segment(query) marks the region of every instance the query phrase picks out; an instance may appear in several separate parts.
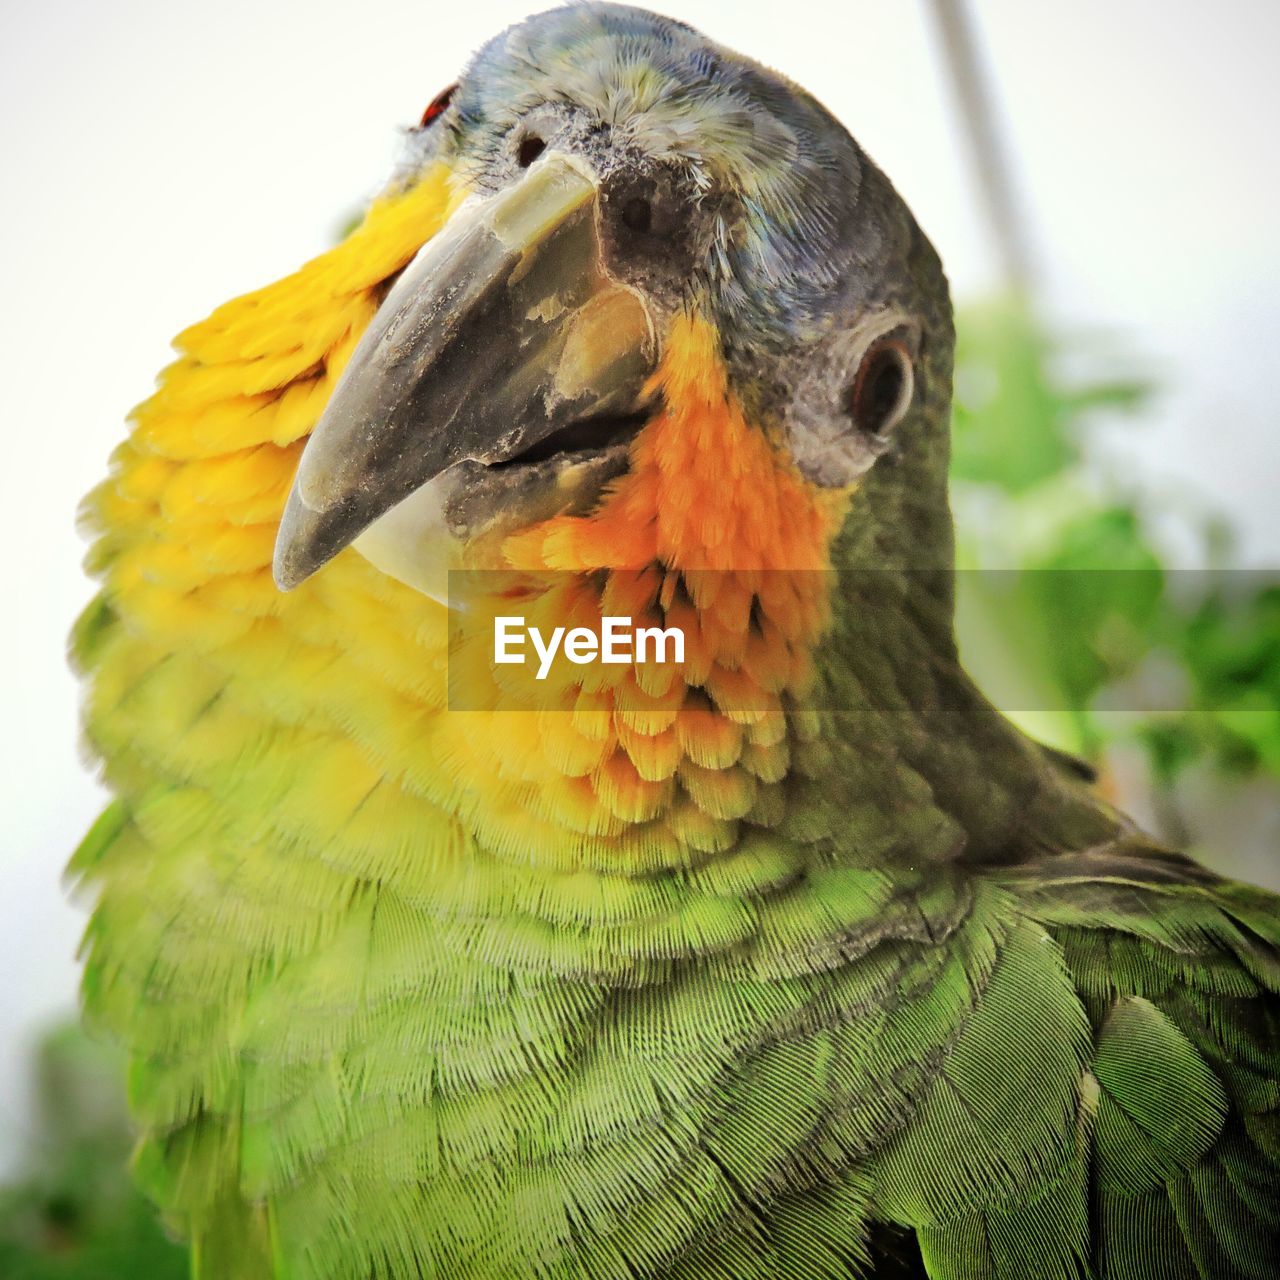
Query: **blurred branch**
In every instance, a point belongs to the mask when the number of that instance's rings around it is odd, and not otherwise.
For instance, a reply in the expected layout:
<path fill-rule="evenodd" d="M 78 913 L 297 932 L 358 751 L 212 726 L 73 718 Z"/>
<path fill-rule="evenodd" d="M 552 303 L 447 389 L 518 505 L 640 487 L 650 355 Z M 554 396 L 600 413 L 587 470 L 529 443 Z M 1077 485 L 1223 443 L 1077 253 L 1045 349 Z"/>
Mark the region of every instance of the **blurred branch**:
<path fill-rule="evenodd" d="M 984 206 L 1007 286 L 1024 295 L 1031 286 L 1030 254 L 995 119 L 988 86 L 975 43 L 972 24 L 964 0 L 926 0 L 938 30 L 945 61 L 975 167 L 980 197 Z"/>

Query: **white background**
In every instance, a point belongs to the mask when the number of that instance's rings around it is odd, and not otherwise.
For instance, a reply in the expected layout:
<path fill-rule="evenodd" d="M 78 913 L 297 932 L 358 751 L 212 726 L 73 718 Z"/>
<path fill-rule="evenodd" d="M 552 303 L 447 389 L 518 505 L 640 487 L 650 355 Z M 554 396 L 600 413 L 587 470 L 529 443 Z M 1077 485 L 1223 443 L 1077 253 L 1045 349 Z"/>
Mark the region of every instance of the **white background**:
<path fill-rule="evenodd" d="M 4 0 L 0 15 L 0 402 L 2 406 L 0 642 L 0 789 L 0 1166 L 25 1127 L 22 1065 L 35 1029 L 74 1002 L 74 950 L 83 915 L 65 902 L 58 875 L 102 801 L 76 749 L 76 690 L 63 659 L 66 630 L 88 594 L 72 519 L 78 498 L 99 478 L 128 408 L 147 394 L 171 335 L 228 297 L 277 277 L 329 244 L 345 215 L 376 189 L 395 155 L 397 124 L 410 124 L 477 45 L 538 1 L 297 0 L 49 0 L 33 5 Z M 1067 323 L 1118 331 L 1168 389 L 1145 423 L 1109 429 L 1107 449 L 1167 492 L 1232 512 L 1251 563 L 1280 562 L 1275 416 L 1280 264 L 1277 248 L 1280 7 L 1272 0 L 1075 0 L 973 0 L 1050 308 Z M 825 100 L 894 179 L 941 250 L 960 299 L 992 285 L 994 265 L 967 178 L 966 157 L 922 0 L 670 0 L 666 10 L 789 74 Z"/>

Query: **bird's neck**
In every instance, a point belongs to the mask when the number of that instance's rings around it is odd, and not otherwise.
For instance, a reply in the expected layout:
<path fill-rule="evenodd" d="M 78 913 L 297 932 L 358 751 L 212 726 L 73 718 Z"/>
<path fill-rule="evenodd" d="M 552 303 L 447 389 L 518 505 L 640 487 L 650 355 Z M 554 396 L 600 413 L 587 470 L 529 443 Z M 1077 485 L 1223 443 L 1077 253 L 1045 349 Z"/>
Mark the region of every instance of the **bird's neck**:
<path fill-rule="evenodd" d="M 1042 850 L 1079 847 L 1112 837 L 1118 821 L 1080 776 L 1018 730 L 978 690 L 960 662 L 955 633 L 955 552 L 948 489 L 952 347 L 942 340 L 923 353 L 917 379 L 921 405 L 892 450 L 867 476 L 854 494 L 829 552 L 832 578 L 830 628 L 819 649 L 814 696 L 828 714 L 827 782 L 831 795 L 849 795 L 852 778 L 870 795 L 884 796 L 890 814 L 896 806 L 935 816 L 936 832 L 917 855 L 977 862 L 1009 862 Z"/>
<path fill-rule="evenodd" d="M 1114 837 L 1119 820 L 1093 792 L 1086 779 L 1020 731 L 978 689 L 960 663 L 953 632 L 952 573 L 933 569 L 867 568 L 856 562 L 836 569 L 830 629 L 818 651 L 813 700 L 822 725 L 820 758 L 810 802 L 820 807 L 855 806 L 863 816 L 863 829 L 843 838 L 843 854 L 859 863 L 874 858 L 876 844 L 896 845 L 913 862 L 1011 863 L 1045 852 L 1085 847 Z"/>
<path fill-rule="evenodd" d="M 148 404 L 91 509 L 106 535 L 95 553 L 111 609 L 127 620 L 94 661 L 111 674 L 101 687 L 129 691 L 148 669 L 171 673 L 167 714 L 123 723 L 131 702 L 103 730 L 104 753 L 118 728 L 120 760 L 179 752 L 195 784 L 236 804 L 264 736 L 290 744 L 291 784 L 270 801 L 271 820 L 298 842 L 324 831 L 375 877 L 455 873 L 468 848 L 532 875 L 582 872 L 619 879 L 715 865 L 729 878 L 793 874 L 814 859 L 864 867 L 952 858 L 960 848 L 1009 846 L 1030 749 L 970 691 L 940 630 L 906 625 L 871 594 L 851 608 L 852 568 L 878 562 L 869 522 L 849 519 L 837 538 L 844 497 L 816 494 L 775 461 L 779 450 L 725 397 L 711 333 L 692 319 L 673 332 L 662 372 L 665 409 L 636 444 L 638 462 L 595 520 L 551 522 L 513 550 L 595 591 L 601 565 L 669 566 L 717 650 L 725 681 L 741 669 L 733 636 L 795 660 L 795 669 L 759 671 L 778 704 L 757 718 L 711 711 L 700 699 L 651 715 L 595 706 L 554 712 L 448 711 L 448 611 L 349 552 L 284 598 L 270 582 L 271 538 L 301 444 L 377 302 L 378 283 L 403 265 L 445 212 L 450 192 L 439 177 L 380 207 L 351 239 L 289 279 L 224 308 L 181 339 L 185 353 Z M 790 584 L 792 597 L 758 611 L 730 607 L 748 586 Z M 977 780 L 997 779 L 1001 802 L 984 808 Z M 855 504 L 875 496 L 878 467 Z"/>
<path fill-rule="evenodd" d="M 594 706 L 605 706 L 589 752 L 574 751 L 575 767 L 593 760 L 579 784 L 610 820 L 624 813 L 632 820 L 615 844 L 574 847 L 582 863 L 619 867 L 618 847 L 640 852 L 636 869 L 696 862 L 756 835 L 818 847 L 845 862 L 868 867 L 889 856 L 918 864 L 958 859 L 1009 861 L 1029 850 L 1101 840 L 1113 825 L 1079 784 L 995 711 L 974 687 L 958 661 L 953 631 L 953 549 L 946 485 L 949 354 L 943 349 L 923 372 L 924 410 L 892 459 L 851 492 L 822 491 L 799 477 L 766 430 L 747 422 L 727 388 L 712 332 L 692 318 L 673 328 L 658 377 L 664 408 L 635 442 L 630 470 L 593 516 L 555 519 L 510 542 L 511 559 L 529 572 L 560 574 L 543 599 L 550 619 L 622 612 L 652 624 L 681 626 L 691 643 L 690 661 L 674 680 L 656 680 L 636 698 L 629 672 L 593 685 Z M 573 735 L 567 724 L 543 716 L 540 741 L 530 747 L 542 760 L 560 758 Z M 583 719 L 572 682 L 556 707 Z"/>

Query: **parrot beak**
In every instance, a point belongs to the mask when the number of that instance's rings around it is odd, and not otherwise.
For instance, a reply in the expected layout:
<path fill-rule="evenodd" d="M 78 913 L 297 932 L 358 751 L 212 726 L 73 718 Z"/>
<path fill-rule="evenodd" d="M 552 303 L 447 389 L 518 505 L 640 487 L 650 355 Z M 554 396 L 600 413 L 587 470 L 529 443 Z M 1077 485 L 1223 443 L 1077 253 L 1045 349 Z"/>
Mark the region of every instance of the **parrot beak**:
<path fill-rule="evenodd" d="M 595 175 L 581 161 L 551 152 L 538 161 L 516 185 L 495 196 L 469 199 L 403 271 L 359 342 L 303 452 L 278 533 L 274 558 L 274 580 L 286 592 L 302 582 L 364 533 L 360 549 L 395 576 L 412 581 L 418 571 L 406 563 L 443 535 L 463 543 L 485 532 L 512 528 L 594 501 L 604 483 L 626 466 L 625 436 L 639 428 L 645 383 L 656 362 L 655 327 L 640 295 L 615 281 L 605 269 L 597 226 L 599 188 Z"/>

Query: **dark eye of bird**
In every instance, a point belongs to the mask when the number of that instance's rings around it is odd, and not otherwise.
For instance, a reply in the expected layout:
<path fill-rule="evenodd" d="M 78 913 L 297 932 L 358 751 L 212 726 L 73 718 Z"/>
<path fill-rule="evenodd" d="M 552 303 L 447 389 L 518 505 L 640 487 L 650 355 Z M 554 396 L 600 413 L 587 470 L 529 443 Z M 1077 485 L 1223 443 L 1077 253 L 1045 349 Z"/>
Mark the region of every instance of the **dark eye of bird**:
<path fill-rule="evenodd" d="M 897 424 L 909 406 L 913 385 L 910 357 L 903 343 L 890 339 L 881 339 L 872 345 L 863 358 L 850 393 L 847 410 L 859 428 L 871 434 L 882 434 Z"/>
<path fill-rule="evenodd" d="M 529 168 L 545 150 L 546 144 L 543 139 L 535 135 L 529 135 L 522 140 L 519 146 L 517 156 L 518 162 L 521 168 Z"/>
<path fill-rule="evenodd" d="M 447 110 L 458 87 L 456 83 L 441 91 L 428 105 L 423 112 L 419 128 L 426 128 L 432 124 Z"/>
<path fill-rule="evenodd" d="M 622 221 L 630 230 L 640 233 L 646 233 L 650 231 L 652 224 L 652 208 L 649 201 L 641 197 L 632 197 L 625 202 L 621 215 Z"/>

